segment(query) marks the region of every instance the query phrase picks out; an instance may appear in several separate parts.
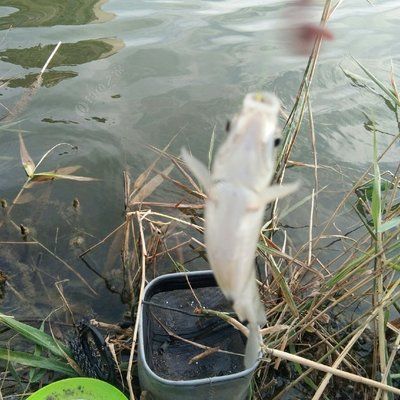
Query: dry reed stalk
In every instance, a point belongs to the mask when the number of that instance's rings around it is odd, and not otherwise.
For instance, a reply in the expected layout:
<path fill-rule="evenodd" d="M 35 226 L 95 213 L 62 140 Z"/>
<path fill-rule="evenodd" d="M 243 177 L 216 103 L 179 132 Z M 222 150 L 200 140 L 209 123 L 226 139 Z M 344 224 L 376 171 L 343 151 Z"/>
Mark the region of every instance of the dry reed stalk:
<path fill-rule="evenodd" d="M 323 343 L 329 350 L 329 357 L 331 361 L 333 354 L 339 355 L 339 349 L 336 349 L 336 346 L 331 342 L 335 343 L 335 341 L 331 340 L 333 335 L 329 335 L 329 333 L 323 329 L 323 328 L 319 323 L 318 329 L 320 330 L 316 330 L 316 335 L 321 339 L 319 343 L 315 348 L 321 346 Z M 351 361 L 344 358 L 343 363 L 348 367 L 346 368 L 352 369 L 355 374 L 357 370 L 362 370 L 361 366 L 357 362 L 356 360 L 349 355 L 352 358 Z M 301 352 L 298 352 L 297 355 L 301 355 Z M 354 364 L 358 364 L 356 368 Z M 304 351 L 310 351 L 310 349 Z"/>
<path fill-rule="evenodd" d="M 148 215 L 151 216 L 156 216 L 164 218 L 168 220 L 174 221 L 187 226 L 195 229 L 201 232 L 203 231 L 203 228 L 200 226 L 176 217 L 169 215 L 161 213 L 150 211 L 152 210 L 146 210 L 148 211 L 144 211 L 146 215 L 146 220 Z M 136 212 L 128 212 L 127 214 L 128 216 L 133 214 Z"/>
<path fill-rule="evenodd" d="M 309 266 L 311 265 L 312 257 L 312 253 L 313 245 L 312 241 L 313 235 L 313 227 L 314 207 L 315 189 L 313 187 L 312 191 L 311 204 L 311 208 L 309 222 L 309 246 L 307 264 Z"/>
<path fill-rule="evenodd" d="M 131 349 L 129 357 L 128 366 L 126 377 L 130 395 L 130 400 L 135 400 L 132 384 L 132 370 L 134 354 L 136 347 L 140 316 L 144 297 L 144 291 L 146 283 L 146 260 L 147 254 L 146 243 L 144 235 L 142 220 L 148 215 L 145 212 L 142 216 L 140 212 L 136 212 L 136 216 L 139 226 L 141 249 L 141 279 L 139 295 L 135 322 L 132 337 Z"/>
<path fill-rule="evenodd" d="M 84 257 L 84 256 L 98 247 L 103 244 L 111 237 L 122 228 L 125 227 L 125 226 L 127 222 L 125 221 L 122 223 L 114 229 L 112 231 L 99 241 L 93 245 L 88 248 L 79 255 L 80 258 Z"/>
<path fill-rule="evenodd" d="M 267 347 L 263 347 L 263 349 L 267 354 L 272 356 L 281 358 L 285 360 L 300 364 L 311 368 L 349 380 L 385 391 L 400 395 L 400 389 L 358 375 L 340 370 L 320 363 L 309 360 L 305 358 L 294 355 L 293 354 L 278 350 Z"/>
<path fill-rule="evenodd" d="M 176 202 L 177 203 L 156 202 L 148 202 L 142 201 L 144 202 L 137 202 L 131 203 L 131 206 L 134 207 L 138 206 L 145 207 L 150 207 L 171 208 L 180 210 L 181 209 L 190 209 L 199 210 L 204 209 L 204 204 L 195 204 Z"/>
<path fill-rule="evenodd" d="M 59 281 L 55 283 L 55 286 L 57 289 L 64 305 L 64 306 L 68 311 L 70 315 L 73 325 L 76 326 L 76 324 L 73 313 L 69 304 L 64 294 L 63 289 L 62 283 L 70 281 L 68 279 L 67 280 Z"/>
<path fill-rule="evenodd" d="M 314 164 L 313 163 L 314 173 L 314 191 L 318 192 L 319 185 L 318 180 L 318 161 L 316 143 L 316 137 L 314 123 L 313 115 L 312 111 L 310 98 L 308 96 L 307 100 L 307 104 L 309 117 L 310 125 L 310 133 L 312 149 L 313 158 Z"/>
<path fill-rule="evenodd" d="M 399 298 L 400 294 L 398 293 L 394 295 L 397 285 L 393 285 L 387 292 L 381 299 L 381 303 L 377 305 L 371 313 L 369 317 L 365 320 L 364 324 L 360 328 L 356 330 L 354 336 L 346 346 L 341 355 L 337 359 L 333 365 L 334 368 L 337 368 L 346 356 L 371 321 L 373 321 L 380 312 L 381 308 L 395 300 L 390 298 L 393 294 L 395 298 Z M 314 396 L 311 400 L 318 400 L 323 393 L 332 375 L 328 373 L 323 380 Z"/>
<path fill-rule="evenodd" d="M 124 240 L 122 252 L 123 269 L 127 272 L 127 277 L 129 289 L 130 297 L 130 302 L 133 303 L 134 297 L 134 289 L 135 283 L 139 277 L 140 268 L 136 268 L 136 273 L 134 267 L 139 265 L 138 254 L 136 246 L 137 241 L 135 227 L 134 222 L 132 217 L 125 216 L 126 225 L 124 235 Z M 131 250 L 131 242 L 134 248 Z"/>
<path fill-rule="evenodd" d="M 34 245 L 38 244 L 37 242 L 33 241 L 0 241 L 0 244 L 8 244 L 17 245 L 21 244 L 25 245 L 29 244 L 30 245 Z"/>
<path fill-rule="evenodd" d="M 381 380 L 381 383 L 385 384 L 389 375 L 390 371 L 390 369 L 395 359 L 397 353 L 399 349 L 400 341 L 400 332 L 398 332 L 397 335 L 394 345 L 385 370 Z M 376 392 L 375 400 L 379 400 L 382 394 L 382 390 L 378 388 L 377 394 Z"/>
<path fill-rule="evenodd" d="M 356 342 L 362 334 L 367 327 L 369 322 L 376 316 L 369 318 L 369 320 L 365 321 L 363 328 L 358 330 L 355 334 L 342 352 L 332 365 L 333 368 L 338 368 L 341 363 L 345 358 Z M 317 390 L 311 400 L 318 400 L 323 394 L 333 374 L 328 372 L 325 376 Z"/>

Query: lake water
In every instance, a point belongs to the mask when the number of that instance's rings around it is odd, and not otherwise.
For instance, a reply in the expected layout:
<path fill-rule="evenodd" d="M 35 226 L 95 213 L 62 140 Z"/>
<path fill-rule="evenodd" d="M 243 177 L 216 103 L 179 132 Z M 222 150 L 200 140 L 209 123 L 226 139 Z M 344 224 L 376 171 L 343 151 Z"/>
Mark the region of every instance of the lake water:
<path fill-rule="evenodd" d="M 42 243 L 77 269 L 90 281 L 95 283 L 99 296 L 92 296 L 66 268 L 43 251 L 28 245 L 1 244 L 0 269 L 8 275 L 10 284 L 1 305 L 5 312 L 20 316 L 40 317 L 63 303 L 53 283 L 69 278 L 70 282 L 62 284 L 73 311 L 85 315 L 94 315 L 103 320 L 119 320 L 124 310 L 118 295 L 110 293 L 103 284 L 77 257 L 80 252 L 103 237 L 123 221 L 123 171 L 128 169 L 134 178 L 156 157 L 144 144 L 164 147 L 176 133 L 181 132 L 170 148 L 177 155 L 182 146 L 187 146 L 201 159 L 206 160 L 212 131 L 215 127 L 217 144 L 223 140 L 225 122 L 238 109 L 245 94 L 257 90 L 274 90 L 288 111 L 292 107 L 308 58 L 292 55 L 290 39 L 286 32 L 285 1 L 252 0 L 226 1 L 161 0 L 157 1 L 95 0 L 0 0 L 0 68 L 2 81 L 9 83 L 0 88 L 2 114 L 6 116 L 8 109 L 15 113 L 16 126 L 0 130 L 0 197 L 11 203 L 26 179 L 20 160 L 18 130 L 22 132 L 27 149 L 36 163 L 55 143 L 66 142 L 78 147 L 77 151 L 61 146 L 42 165 L 42 171 L 68 166 L 80 165 L 79 174 L 101 179 L 95 182 L 58 181 L 39 185 L 12 212 L 14 220 L 27 226 Z M 379 131 L 397 135 L 398 129 L 393 113 L 379 97 L 351 85 L 340 66 L 357 74 L 363 74 L 351 59 L 358 59 L 383 81 L 388 82 L 392 62 L 395 72 L 400 71 L 400 5 L 398 0 L 379 1 L 373 6 L 364 1 L 346 0 L 335 12 L 329 24 L 336 40 L 324 44 L 312 88 L 311 100 L 314 114 L 319 163 L 335 169 L 322 169 L 320 185 L 331 185 L 319 199 L 319 219 L 323 221 L 355 178 L 365 169 L 372 157 L 372 135 L 363 125 L 373 119 Z M 58 41 L 63 43 L 43 79 L 43 85 L 19 111 L 15 106 L 28 89 Z M 308 163 L 313 161 L 308 125 L 305 124 L 291 159 Z M 292 240 L 302 243 L 309 213 L 308 204 L 291 216 Z M 288 174 L 290 180 L 301 178 L 303 188 L 296 196 L 300 199 L 310 194 L 313 183 L 313 169 L 299 168 Z M 0 228 L 0 241 L 21 241 L 19 233 L 7 224 Z M 399 155 L 398 147 L 387 155 L 383 168 L 392 168 Z M 101 271 L 106 255 L 100 251 L 91 257 Z M 393 137 L 383 133 L 379 137 L 380 146 L 387 144 Z M 349 216 L 343 213 L 337 221 L 350 227 Z M 71 206 L 74 198 L 79 198 L 80 209 L 77 213 Z M 168 194 L 161 187 L 155 196 L 161 199 Z"/>

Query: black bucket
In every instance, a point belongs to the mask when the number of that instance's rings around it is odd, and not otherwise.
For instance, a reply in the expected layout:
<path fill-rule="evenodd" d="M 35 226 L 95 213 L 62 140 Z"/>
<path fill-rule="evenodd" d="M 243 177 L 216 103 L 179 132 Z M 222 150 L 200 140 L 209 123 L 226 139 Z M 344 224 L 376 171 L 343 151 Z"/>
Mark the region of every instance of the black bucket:
<path fill-rule="evenodd" d="M 140 318 L 138 368 L 140 382 L 142 390 L 147 391 L 147 398 L 154 400 L 186 400 L 192 398 L 199 400 L 243 400 L 249 398 L 249 389 L 252 377 L 258 363 L 251 368 L 244 370 L 243 357 L 246 341 L 241 333 L 218 317 L 195 314 L 195 309 L 200 303 L 202 307 L 218 311 L 231 311 L 231 308 L 217 285 L 212 271 L 196 272 L 168 274 L 155 279 L 147 286 Z M 227 352 L 214 352 L 203 357 L 192 359 L 206 350 L 195 346 L 187 341 L 193 342 L 213 348 L 217 347 Z"/>

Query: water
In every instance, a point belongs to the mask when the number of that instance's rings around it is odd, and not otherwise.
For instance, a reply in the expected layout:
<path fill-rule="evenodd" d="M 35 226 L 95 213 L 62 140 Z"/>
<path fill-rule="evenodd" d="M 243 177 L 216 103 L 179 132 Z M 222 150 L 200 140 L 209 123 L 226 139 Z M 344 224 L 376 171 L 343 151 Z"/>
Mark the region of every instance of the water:
<path fill-rule="evenodd" d="M 83 167 L 76 173 L 100 179 L 94 182 L 59 181 L 43 184 L 31 190 L 35 200 L 16 206 L 13 212 L 14 219 L 30 228 L 47 247 L 67 261 L 95 286 L 98 295 L 93 296 L 75 276 L 43 250 L 24 245 L 1 244 L 0 267 L 8 276 L 10 285 L 1 305 L 5 312 L 21 316 L 43 316 L 62 303 L 53 283 L 66 279 L 64 291 L 73 311 L 107 320 L 119 320 L 124 310 L 119 297 L 107 290 L 102 280 L 93 275 L 77 257 L 80 252 L 104 236 L 123 221 L 123 169 L 136 176 L 154 159 L 154 154 L 142 146 L 147 143 L 160 147 L 165 146 L 175 133 L 181 132 L 170 149 L 177 154 L 184 144 L 200 158 L 206 161 L 211 133 L 215 127 L 217 144 L 224 138 L 223 128 L 227 119 L 238 109 L 245 94 L 255 90 L 275 90 L 287 110 L 291 108 L 306 65 L 306 58 L 291 54 L 289 37 L 285 33 L 285 1 L 128 1 L 62 0 L 0 0 L 0 67 L 2 80 L 10 83 L 0 88 L 1 104 L 11 110 L 28 88 L 58 41 L 64 42 L 44 78 L 43 84 L 17 116 L 14 131 L 0 129 L 0 196 L 10 203 L 26 180 L 20 161 L 17 129 L 21 130 L 30 155 L 36 162 L 50 148 L 60 142 L 69 142 L 79 149 L 58 148 L 42 166 L 42 171 L 75 164 Z M 368 117 L 374 120 L 381 131 L 392 133 L 398 132 L 393 112 L 375 95 L 351 86 L 339 66 L 361 75 L 351 57 L 359 59 L 383 81 L 388 81 L 391 61 L 396 72 L 400 69 L 399 17 L 400 7 L 397 0 L 384 0 L 373 7 L 366 2 L 348 0 L 336 11 L 329 24 L 336 38 L 324 46 L 313 84 L 311 98 L 315 122 L 319 163 L 330 167 L 320 171 L 321 184 L 331 184 L 319 200 L 319 219 L 323 221 L 352 182 L 371 161 L 371 134 L 364 127 Z M 308 127 L 306 123 L 298 141 L 293 159 L 311 163 L 312 158 Z M 304 226 L 308 220 L 309 207 L 305 206 L 291 215 L 292 240 L 304 238 Z M 313 183 L 313 170 L 304 167 L 291 173 L 290 179 L 302 178 L 302 189 L 297 198 L 302 198 L 310 193 Z M 3 226 L 0 230 L 0 241 L 22 240 L 14 229 Z M 383 168 L 392 168 L 399 155 L 397 147 L 386 156 Z M 106 253 L 98 251 L 92 259 L 100 271 L 104 270 Z M 338 216 L 338 225 L 351 225 L 348 214 Z M 381 148 L 392 138 L 382 133 L 379 138 Z M 71 205 L 74 198 L 79 198 L 80 212 L 75 212 Z M 161 188 L 156 196 L 161 200 L 165 192 Z M 116 271 L 115 285 L 120 285 Z"/>

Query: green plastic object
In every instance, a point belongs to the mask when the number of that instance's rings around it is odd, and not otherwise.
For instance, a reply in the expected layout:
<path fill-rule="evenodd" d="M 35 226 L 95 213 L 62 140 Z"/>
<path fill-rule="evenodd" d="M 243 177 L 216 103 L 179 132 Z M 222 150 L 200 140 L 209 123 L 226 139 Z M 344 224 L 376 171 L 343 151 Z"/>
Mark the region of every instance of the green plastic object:
<path fill-rule="evenodd" d="M 48 385 L 39 390 L 30 396 L 27 400 L 128 400 L 126 396 L 123 393 L 113 386 L 103 381 L 97 379 L 80 377 L 78 378 L 71 378 L 58 381 Z"/>

